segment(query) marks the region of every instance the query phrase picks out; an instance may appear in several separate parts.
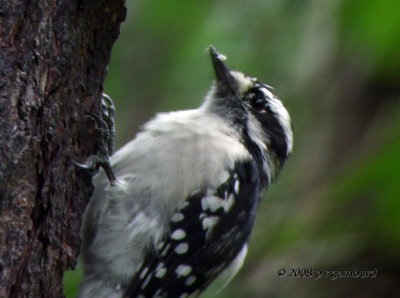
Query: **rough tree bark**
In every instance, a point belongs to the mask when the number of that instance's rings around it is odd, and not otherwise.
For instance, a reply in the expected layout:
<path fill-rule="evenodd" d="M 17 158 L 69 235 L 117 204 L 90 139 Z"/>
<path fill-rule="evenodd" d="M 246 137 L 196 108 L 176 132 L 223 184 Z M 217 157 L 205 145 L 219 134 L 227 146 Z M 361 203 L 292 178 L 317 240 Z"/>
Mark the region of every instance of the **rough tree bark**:
<path fill-rule="evenodd" d="M 124 0 L 0 0 L 0 297 L 62 297 L 62 272 L 76 264 L 80 244 L 79 231 L 83 212 L 92 192 L 91 176 L 71 163 L 71 159 L 83 161 L 98 149 L 99 136 L 95 128 L 95 121 L 86 115 L 90 112 L 99 114 L 101 109 L 100 96 L 112 45 L 119 33 L 119 27 L 125 16 Z"/>

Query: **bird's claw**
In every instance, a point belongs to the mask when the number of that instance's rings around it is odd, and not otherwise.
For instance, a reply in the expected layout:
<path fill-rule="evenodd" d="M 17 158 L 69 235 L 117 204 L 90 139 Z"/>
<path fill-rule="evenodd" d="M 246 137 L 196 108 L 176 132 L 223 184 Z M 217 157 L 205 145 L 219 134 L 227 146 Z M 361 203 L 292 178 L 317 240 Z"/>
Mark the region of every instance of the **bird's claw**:
<path fill-rule="evenodd" d="M 102 112 L 101 116 L 91 112 L 87 112 L 88 116 L 94 119 L 99 136 L 100 141 L 98 142 L 97 149 L 98 147 L 97 154 L 91 156 L 83 163 L 73 160 L 72 161 L 75 165 L 79 167 L 88 171 L 92 175 L 96 174 L 100 167 L 103 168 L 106 174 L 111 185 L 114 185 L 116 181 L 116 178 L 109 161 L 109 156 L 113 153 L 114 137 L 115 133 L 114 126 L 114 105 L 111 98 L 103 92 L 102 97 Z"/>

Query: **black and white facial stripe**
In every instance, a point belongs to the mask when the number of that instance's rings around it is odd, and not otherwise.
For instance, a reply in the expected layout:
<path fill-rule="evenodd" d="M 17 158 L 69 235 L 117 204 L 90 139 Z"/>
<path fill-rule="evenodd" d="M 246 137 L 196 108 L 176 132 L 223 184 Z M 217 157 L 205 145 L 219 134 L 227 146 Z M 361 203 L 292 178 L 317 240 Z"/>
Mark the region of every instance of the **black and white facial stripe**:
<path fill-rule="evenodd" d="M 148 254 L 125 293 L 125 297 L 186 297 L 207 287 L 212 280 L 233 263 L 236 257 L 240 256 L 247 242 L 253 225 L 259 194 L 259 176 L 254 161 L 249 160 L 236 163 L 233 169 L 221 173 L 221 177 L 226 177 L 226 181 L 215 189 L 204 189 L 194 192 L 173 215 L 170 222 L 170 233 L 154 250 Z"/>
<path fill-rule="evenodd" d="M 275 156 L 278 162 L 283 163 L 290 153 L 292 145 L 292 130 L 289 116 L 279 99 L 270 91 L 271 87 L 265 85 L 253 78 L 250 80 L 255 83 L 243 94 L 243 101 L 248 112 L 247 129 L 247 133 L 250 134 L 254 141 L 258 146 L 267 150 Z M 254 122 L 259 124 L 259 128 L 255 126 Z"/>

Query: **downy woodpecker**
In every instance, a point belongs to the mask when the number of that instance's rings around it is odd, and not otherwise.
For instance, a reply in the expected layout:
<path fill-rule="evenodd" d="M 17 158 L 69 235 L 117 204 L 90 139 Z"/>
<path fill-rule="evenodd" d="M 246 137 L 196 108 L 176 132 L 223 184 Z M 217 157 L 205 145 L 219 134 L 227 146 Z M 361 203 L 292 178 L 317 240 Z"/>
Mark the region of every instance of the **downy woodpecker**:
<path fill-rule="evenodd" d="M 216 78 L 200 107 L 196 109 L 157 114 L 155 118 L 146 123 L 136 137 L 111 156 L 109 161 L 117 179 L 110 185 L 103 171 L 94 178 L 95 191 L 85 213 L 82 235 L 83 241 L 81 251 L 84 276 L 79 289 L 78 297 L 182 297 L 196 296 L 211 284 L 217 277 L 226 283 L 237 273 L 244 261 L 260 195 L 277 176 L 292 149 L 293 137 L 291 120 L 287 111 L 281 102 L 272 92 L 272 88 L 255 78 L 227 68 L 223 61 L 223 56 L 210 46 L 209 50 Z"/>

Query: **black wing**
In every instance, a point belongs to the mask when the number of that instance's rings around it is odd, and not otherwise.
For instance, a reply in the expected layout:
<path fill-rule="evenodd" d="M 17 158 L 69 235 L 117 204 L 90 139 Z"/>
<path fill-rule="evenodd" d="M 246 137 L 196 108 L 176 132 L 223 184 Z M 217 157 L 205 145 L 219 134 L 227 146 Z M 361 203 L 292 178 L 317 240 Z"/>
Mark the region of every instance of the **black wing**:
<path fill-rule="evenodd" d="M 236 257 L 248 240 L 253 224 L 260 192 L 259 183 L 259 176 L 254 161 L 249 160 L 236 163 L 233 169 L 229 171 L 227 181 L 215 189 L 205 189 L 192 194 L 172 217 L 170 223 L 170 234 L 155 250 L 148 253 L 139 270 L 134 276 L 123 297 L 178 297 L 188 295 L 205 289 Z"/>

